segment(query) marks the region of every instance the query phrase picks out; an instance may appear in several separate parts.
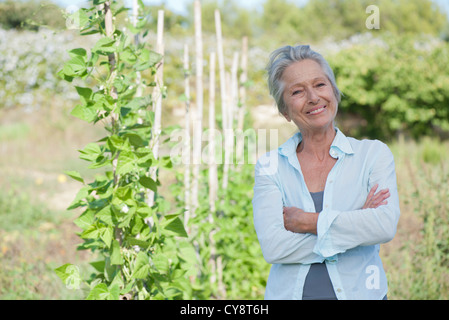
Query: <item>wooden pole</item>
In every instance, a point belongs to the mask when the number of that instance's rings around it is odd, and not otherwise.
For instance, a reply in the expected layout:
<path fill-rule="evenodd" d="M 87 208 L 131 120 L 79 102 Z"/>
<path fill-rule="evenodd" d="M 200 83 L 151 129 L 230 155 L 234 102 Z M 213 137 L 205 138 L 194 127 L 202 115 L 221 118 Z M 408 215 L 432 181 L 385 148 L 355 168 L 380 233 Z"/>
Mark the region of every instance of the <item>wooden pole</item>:
<path fill-rule="evenodd" d="M 116 76 L 116 54 L 111 52 L 108 56 L 108 60 L 110 68 L 110 72 L 108 82 L 110 85 L 109 93 L 112 98 L 115 99 L 118 97 L 116 89 L 112 84 Z M 112 16 L 112 12 L 110 8 L 110 1 L 104 2 L 105 26 L 106 36 L 112 38 L 114 32 L 114 28 Z M 112 161 L 113 171 L 113 181 L 115 186 L 118 182 L 118 178 L 116 174 L 116 170 L 118 161 L 119 151 L 117 153 Z M 115 109 L 111 113 L 111 126 L 115 131 L 118 124 L 118 114 Z"/>
<path fill-rule="evenodd" d="M 217 44 L 217 54 L 219 70 L 220 82 L 221 105 L 222 113 L 222 129 L 227 128 L 227 99 L 226 80 L 224 59 L 223 46 L 222 34 L 221 25 L 221 19 L 219 10 L 217 9 L 215 12 L 215 21 Z"/>
<path fill-rule="evenodd" d="M 200 174 L 201 157 L 202 135 L 203 105 L 203 46 L 202 41 L 201 18 L 201 4 L 199 0 L 195 0 L 194 5 L 194 17 L 195 39 L 195 48 L 196 80 L 196 115 L 194 124 L 193 141 L 193 168 L 192 191 L 192 215 L 199 206 L 198 193 Z"/>
<path fill-rule="evenodd" d="M 157 69 L 155 77 L 155 81 L 156 85 L 153 92 L 153 110 L 155 114 L 155 118 L 154 123 L 152 129 L 152 140 L 151 144 L 153 152 L 155 159 L 158 159 L 159 155 L 159 142 L 161 131 L 162 96 L 163 76 L 163 57 Z M 164 28 L 164 11 L 159 9 L 158 13 L 157 28 L 157 35 L 156 52 L 164 56 L 163 30 Z M 147 204 L 152 207 L 154 203 L 154 192 L 150 189 L 147 198 Z M 150 175 L 153 180 L 157 180 L 157 174 L 156 167 L 151 167 L 150 171 Z"/>
<path fill-rule="evenodd" d="M 163 72 L 163 57 L 157 69 L 155 77 L 156 86 L 155 89 L 156 92 L 152 95 L 156 100 L 154 106 L 153 104 L 153 109 L 155 113 L 155 121 L 154 125 L 155 139 L 155 144 L 153 150 L 156 160 L 159 156 L 159 141 L 161 130 L 161 123 L 162 101 Z M 164 22 L 164 10 L 158 10 L 157 31 L 157 35 L 156 52 L 164 56 L 164 44 L 163 40 Z"/>
<path fill-rule="evenodd" d="M 210 210 L 208 219 L 210 224 L 214 224 L 214 214 L 216 210 L 216 204 L 218 188 L 217 164 L 215 155 L 216 151 L 215 146 L 216 141 L 215 132 L 215 75 L 216 55 L 215 51 L 210 53 L 209 70 L 209 155 L 209 173 L 208 177 L 209 187 L 209 204 Z M 210 254 L 209 263 L 211 274 L 210 281 L 213 286 L 217 280 L 216 245 L 214 234 L 219 230 L 215 228 L 209 233 L 210 249 Z"/>
<path fill-rule="evenodd" d="M 215 154 L 215 91 L 215 67 L 216 53 L 212 51 L 210 55 L 209 72 L 210 72 L 209 79 L 209 202 L 211 214 L 210 222 L 213 222 L 212 213 L 216 211 L 215 202 L 217 199 L 218 186 L 217 167 L 216 159 Z"/>
<path fill-rule="evenodd" d="M 242 40 L 241 68 L 241 72 L 239 82 L 239 95 L 238 104 L 237 127 L 237 132 L 242 133 L 243 135 L 244 124 L 244 120 L 246 109 L 246 93 L 247 77 L 248 55 L 248 37 L 244 36 Z M 244 158 L 245 154 L 244 149 L 244 139 L 237 139 L 236 144 L 236 158 L 238 159 L 237 163 L 244 163 Z M 238 170 L 241 166 L 237 166 Z"/>
<path fill-rule="evenodd" d="M 242 71 L 240 75 L 239 88 L 239 103 L 238 122 L 237 126 L 239 130 L 244 130 L 244 117 L 246 109 L 246 89 L 248 78 L 247 74 L 248 72 L 248 37 L 246 36 L 242 38 L 242 44 L 241 67 Z"/>
<path fill-rule="evenodd" d="M 132 23 L 135 28 L 137 26 L 138 18 L 138 8 L 139 10 L 138 0 L 133 0 L 132 5 Z M 141 74 L 138 70 L 136 73 L 136 97 L 138 97 L 142 96 L 141 75 Z M 139 34 L 134 35 L 134 42 L 136 46 L 140 43 Z"/>
<path fill-rule="evenodd" d="M 184 178 L 185 196 L 185 206 L 184 223 L 186 229 L 187 227 L 190 216 L 191 203 L 190 186 L 190 167 L 191 163 L 190 154 L 190 83 L 189 85 L 190 78 L 189 55 L 188 45 L 185 43 L 184 50 L 184 74 L 185 96 L 185 135 L 183 155 L 183 161 L 185 168 Z"/>
<path fill-rule="evenodd" d="M 227 174 L 229 158 L 229 151 L 230 139 L 231 139 L 229 129 L 230 119 L 228 119 L 228 110 L 229 106 L 227 85 L 225 65 L 224 61 L 223 44 L 221 24 L 221 17 L 218 8 L 215 12 L 215 24 L 216 28 L 217 48 L 217 53 L 219 69 L 220 81 L 221 108 L 222 112 L 222 126 L 224 137 L 224 144 L 225 148 L 224 153 L 223 178 L 222 185 L 223 189 L 227 189 Z"/>
<path fill-rule="evenodd" d="M 239 58 L 239 54 L 238 52 L 234 52 L 233 61 L 231 71 L 231 79 L 230 84 L 231 82 L 230 96 L 231 102 L 229 105 L 229 119 L 231 119 L 230 123 L 230 128 L 234 130 L 234 122 L 238 105 L 238 72 Z"/>
<path fill-rule="evenodd" d="M 109 94 L 113 99 L 117 99 L 118 96 L 116 88 L 112 85 L 117 74 L 116 67 L 116 54 L 111 52 L 108 56 L 108 60 L 110 68 L 110 72 L 108 80 L 108 83 L 111 84 Z M 113 37 L 114 29 L 112 12 L 110 6 L 110 1 L 105 1 L 103 8 L 105 16 L 105 26 L 106 36 L 111 38 Z M 113 182 L 114 188 L 118 183 L 117 168 L 119 153 L 118 151 L 112 161 L 113 171 Z M 119 119 L 117 111 L 114 106 L 114 110 L 111 114 L 111 126 L 115 132 L 118 127 L 119 123 L 118 122 Z M 115 225 L 114 232 L 114 238 L 118 241 L 121 247 L 123 241 L 123 232 L 121 228 Z M 122 266 L 119 265 L 118 268 L 119 268 L 122 280 L 125 278 L 123 273 Z M 120 296 L 120 300 L 122 300 L 124 296 Z"/>

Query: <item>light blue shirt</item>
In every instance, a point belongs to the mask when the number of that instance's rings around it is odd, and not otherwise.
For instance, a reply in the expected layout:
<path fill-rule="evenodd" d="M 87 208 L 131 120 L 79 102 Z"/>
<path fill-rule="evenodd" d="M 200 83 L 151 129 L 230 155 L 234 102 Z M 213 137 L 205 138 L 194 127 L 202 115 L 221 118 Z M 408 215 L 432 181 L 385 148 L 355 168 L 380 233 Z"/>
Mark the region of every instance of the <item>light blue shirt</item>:
<path fill-rule="evenodd" d="M 307 212 L 315 212 L 314 203 L 306 185 L 296 153 L 296 149 L 303 136 L 298 132 L 276 150 L 270 151 L 259 159 L 255 168 L 255 180 L 253 204 L 254 222 L 257 235 L 265 260 L 272 265 L 266 286 L 265 299 L 301 299 L 306 276 L 312 263 L 325 261 L 337 299 L 383 299 L 387 292 L 387 280 L 379 254 L 380 244 L 390 241 L 395 235 L 400 213 L 394 159 L 387 145 L 377 140 L 359 140 L 345 136 L 340 130 L 336 128 L 336 135 L 329 151 L 330 155 L 338 160 L 328 175 L 324 191 L 323 209 L 319 215 L 317 225 L 317 235 L 306 233 L 295 233 L 285 229 L 283 221 L 283 207 L 298 207 Z M 389 187 L 390 195 L 387 204 L 374 209 L 362 209 L 370 190 L 375 184 L 379 185 L 377 191 Z"/>

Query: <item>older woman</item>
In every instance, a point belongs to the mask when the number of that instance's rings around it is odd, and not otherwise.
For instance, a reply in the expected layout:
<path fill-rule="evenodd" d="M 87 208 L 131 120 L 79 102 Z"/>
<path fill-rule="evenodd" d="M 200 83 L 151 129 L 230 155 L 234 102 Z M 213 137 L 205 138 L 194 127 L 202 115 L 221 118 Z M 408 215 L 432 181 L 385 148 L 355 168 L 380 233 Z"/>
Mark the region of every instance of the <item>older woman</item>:
<path fill-rule="evenodd" d="M 386 299 L 387 281 L 379 254 L 380 244 L 390 241 L 394 237 L 400 212 L 393 155 L 385 144 L 376 140 L 359 140 L 345 136 L 334 124 L 341 93 L 336 84 L 333 72 L 323 57 L 308 46 L 285 46 L 273 52 L 268 67 L 268 82 L 270 91 L 282 115 L 297 126 L 299 131 L 276 150 L 271 151 L 259 159 L 256 168 L 253 204 L 255 229 L 266 261 L 272 265 L 265 293 L 265 299 Z"/>

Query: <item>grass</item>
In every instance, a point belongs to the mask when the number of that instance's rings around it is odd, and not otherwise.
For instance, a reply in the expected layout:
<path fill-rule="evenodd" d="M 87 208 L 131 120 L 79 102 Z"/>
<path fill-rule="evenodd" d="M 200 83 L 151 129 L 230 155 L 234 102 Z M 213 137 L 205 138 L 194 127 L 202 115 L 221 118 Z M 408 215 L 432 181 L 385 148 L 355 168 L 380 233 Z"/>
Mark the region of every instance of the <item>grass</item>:
<path fill-rule="evenodd" d="M 44 202 L 32 197 L 33 193 L 28 179 L 16 181 L 14 185 L 0 195 L 0 233 L 1 245 L 0 258 L 2 265 L 0 272 L 0 299 L 68 299 L 79 298 L 79 292 L 63 290 L 63 285 L 52 270 L 67 260 L 82 261 L 82 255 L 76 251 L 76 240 L 75 230 L 70 222 L 71 216 L 68 212 L 53 210 Z"/>
<path fill-rule="evenodd" d="M 390 146 L 395 155 L 401 210 L 401 214 L 396 237 L 389 243 L 382 246 L 381 253 L 389 281 L 390 290 L 389 299 L 449 299 L 449 206 L 447 202 L 449 198 L 449 144 L 428 138 L 418 142 L 399 140 Z"/>
<path fill-rule="evenodd" d="M 54 273 L 53 269 L 65 263 L 77 264 L 84 272 L 89 272 L 88 262 L 92 260 L 89 253 L 75 250 L 81 242 L 76 234 L 79 230 L 72 222 L 79 212 L 65 211 L 80 187 L 79 183 L 69 180 L 61 174 L 64 170 L 76 170 L 87 172 L 84 162 L 78 159 L 77 151 L 87 143 L 101 138 L 102 132 L 97 128 L 87 125 L 70 117 L 65 109 L 50 109 L 27 115 L 0 111 L 0 150 L 9 156 L 0 158 L 0 260 L 2 264 L 0 271 L 0 299 L 79 299 L 84 297 L 84 293 L 78 290 L 68 290 Z M 401 209 L 401 216 L 396 237 L 390 242 L 381 246 L 381 254 L 389 281 L 389 299 L 449 299 L 449 203 L 449 143 L 427 138 L 418 142 L 401 139 L 389 144 L 395 156 Z"/>
<path fill-rule="evenodd" d="M 79 299 L 85 296 L 80 290 L 68 290 L 56 275 L 53 270 L 63 264 L 69 262 L 79 265 L 83 270 L 88 271 L 89 254 L 75 250 L 80 241 L 76 233 L 80 231 L 72 222 L 77 213 L 65 210 L 73 199 L 80 186 L 62 174 L 64 170 L 83 168 L 83 163 L 77 157 L 77 150 L 88 142 L 98 137 L 98 129 L 91 127 L 86 127 L 80 122 L 70 120 L 66 109 L 62 107 L 28 115 L 17 110 L 11 111 L 0 110 L 0 149 L 5 156 L 0 158 L 0 260 L 2 264 L 0 271 L 0 299 Z M 60 100 L 54 103 L 64 107 Z"/>

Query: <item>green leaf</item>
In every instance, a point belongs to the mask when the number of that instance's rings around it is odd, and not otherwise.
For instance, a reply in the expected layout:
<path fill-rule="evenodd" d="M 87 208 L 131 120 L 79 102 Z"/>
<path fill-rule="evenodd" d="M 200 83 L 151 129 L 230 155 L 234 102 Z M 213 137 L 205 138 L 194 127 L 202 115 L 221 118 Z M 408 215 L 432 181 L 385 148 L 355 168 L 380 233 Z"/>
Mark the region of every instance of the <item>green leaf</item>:
<path fill-rule="evenodd" d="M 88 209 L 84 212 L 76 219 L 74 221 L 75 224 L 79 227 L 84 230 L 91 226 L 94 222 L 95 220 L 95 216 L 94 211 Z"/>
<path fill-rule="evenodd" d="M 127 108 L 128 108 L 132 110 L 136 110 L 140 108 L 145 107 L 151 104 L 152 102 L 152 100 L 151 95 L 149 95 L 142 97 L 138 97 L 134 98 L 128 103 L 124 106 L 122 107 Z"/>
<path fill-rule="evenodd" d="M 128 238 L 127 240 L 129 244 L 129 245 L 133 246 L 137 246 L 136 245 L 142 248 L 143 249 L 147 249 L 150 245 L 150 243 L 149 242 L 134 238 Z"/>
<path fill-rule="evenodd" d="M 89 18 L 86 12 L 87 9 L 83 8 L 82 8 L 77 11 L 69 15 L 67 18 L 70 23 L 70 28 L 73 29 L 82 29 L 88 24 L 89 20 Z"/>
<path fill-rule="evenodd" d="M 146 145 L 145 141 L 141 136 L 136 133 L 132 132 L 128 132 L 124 134 L 124 137 L 127 138 L 131 145 L 135 146 L 136 148 L 145 146 Z"/>
<path fill-rule="evenodd" d="M 123 215 L 120 219 L 120 224 L 119 222 L 118 227 L 123 228 L 129 227 L 132 219 L 134 218 L 134 214 L 136 213 L 136 207 L 134 206 L 130 206 L 132 207 L 128 207 L 128 211 L 126 213 L 125 211 Z"/>
<path fill-rule="evenodd" d="M 151 150 L 147 148 L 139 148 L 135 153 L 138 158 L 138 159 L 137 163 L 139 167 L 145 168 L 149 168 L 151 165 L 154 159 L 154 156 Z"/>
<path fill-rule="evenodd" d="M 178 254 L 180 258 L 186 262 L 186 263 L 183 264 L 183 268 L 185 264 L 186 270 L 197 263 L 198 263 L 195 249 L 191 243 L 185 242 L 180 242 L 179 245 L 179 252 Z"/>
<path fill-rule="evenodd" d="M 88 101 L 91 100 L 93 91 L 92 90 L 92 89 L 84 87 L 75 86 L 76 90 L 80 97 L 83 105 L 87 105 Z"/>
<path fill-rule="evenodd" d="M 88 106 L 80 105 L 76 105 L 70 114 L 73 116 L 78 118 L 89 123 L 95 121 L 97 117 L 97 113 L 96 110 Z"/>
<path fill-rule="evenodd" d="M 167 257 L 163 254 L 160 253 L 152 256 L 152 261 L 154 265 L 154 266 L 157 270 L 159 272 L 163 274 L 167 274 L 169 270 L 169 261 Z"/>
<path fill-rule="evenodd" d="M 103 228 L 105 229 L 101 232 L 100 237 L 107 246 L 108 248 L 112 245 L 111 244 L 113 237 L 113 228 L 111 227 L 106 227 L 108 228 Z"/>
<path fill-rule="evenodd" d="M 115 44 L 115 40 L 108 37 L 104 37 L 99 39 L 92 49 L 93 52 L 101 54 L 107 54 L 112 53 L 116 51 L 116 49 L 114 45 Z"/>
<path fill-rule="evenodd" d="M 111 265 L 122 265 L 124 262 L 123 258 L 121 254 L 121 250 L 120 245 L 118 241 L 114 239 L 112 242 L 110 260 L 111 258 Z"/>
<path fill-rule="evenodd" d="M 66 81 L 71 82 L 73 81 L 74 76 L 70 76 L 66 74 L 65 75 L 64 69 L 62 69 L 58 71 L 57 74 L 59 77 Z"/>
<path fill-rule="evenodd" d="M 130 145 L 128 140 L 116 135 L 111 135 L 107 140 L 107 144 L 112 153 L 114 153 L 118 150 L 123 151 L 131 151 L 131 145 Z"/>
<path fill-rule="evenodd" d="M 124 202 L 128 200 L 133 198 L 133 195 L 132 190 L 130 187 L 126 186 L 122 187 L 119 187 L 115 190 L 114 195 L 114 196 L 122 201 L 119 202 Z"/>
<path fill-rule="evenodd" d="M 162 224 L 163 230 L 164 228 L 163 232 L 166 234 L 183 237 L 188 237 L 187 233 L 185 230 L 183 223 L 179 217 L 169 217 L 166 222 Z"/>
<path fill-rule="evenodd" d="M 139 57 L 139 62 L 133 65 L 136 71 L 141 71 L 147 69 L 156 65 L 163 57 L 162 55 L 154 51 L 146 49 L 143 49 Z"/>
<path fill-rule="evenodd" d="M 123 175 L 128 173 L 132 171 L 136 165 L 136 157 L 133 152 L 129 151 L 121 151 L 118 158 L 116 171 L 118 175 Z"/>
<path fill-rule="evenodd" d="M 70 264 L 63 264 L 65 265 L 59 267 L 54 270 L 58 277 L 63 281 L 67 288 L 72 289 L 79 289 L 80 285 L 82 281 L 80 276 L 78 267 L 74 265 Z"/>
<path fill-rule="evenodd" d="M 99 211 L 98 212 L 95 216 L 103 222 L 110 226 L 114 226 L 116 224 L 117 220 L 114 213 L 112 212 L 110 204 Z"/>
<path fill-rule="evenodd" d="M 133 64 L 137 61 L 137 57 L 128 46 L 127 48 L 120 52 L 120 59 L 121 59 L 126 62 L 130 64 Z"/>
<path fill-rule="evenodd" d="M 71 58 L 75 58 L 73 57 L 78 56 L 86 57 L 87 55 L 87 51 L 83 48 L 77 48 L 69 51 L 68 53 Z"/>
<path fill-rule="evenodd" d="M 132 276 L 133 279 L 145 279 L 149 274 L 150 269 L 149 258 L 146 253 L 142 252 L 139 252 L 136 259 Z"/>
<path fill-rule="evenodd" d="M 93 288 L 86 299 L 89 300 L 118 300 L 119 298 L 119 293 L 120 291 L 118 286 L 116 285 L 112 285 L 109 289 L 105 283 L 100 283 Z"/>
<path fill-rule="evenodd" d="M 157 192 L 157 184 L 153 179 L 149 177 L 144 176 L 139 179 L 139 183 L 146 188 L 147 188 L 153 191 L 153 192 Z"/>
<path fill-rule="evenodd" d="M 66 62 L 62 70 L 63 73 L 69 76 L 76 76 L 80 77 L 86 74 L 87 72 L 87 64 L 83 56 L 73 56 L 71 59 Z"/>
<path fill-rule="evenodd" d="M 97 261 L 89 263 L 97 272 L 102 273 L 104 272 L 105 264 L 106 264 L 105 260 L 99 260 L 101 261 Z"/>
<path fill-rule="evenodd" d="M 95 143 L 90 143 L 86 145 L 84 149 L 78 151 L 81 153 L 81 154 L 79 158 L 88 161 L 95 161 L 102 153 L 101 149 L 99 145 Z"/>
<path fill-rule="evenodd" d="M 70 210 L 76 208 L 85 204 L 85 203 L 84 199 L 88 196 L 90 188 L 86 186 L 80 189 L 75 197 L 75 198 L 67 209 Z"/>
<path fill-rule="evenodd" d="M 79 173 L 75 171 L 64 171 L 65 174 L 74 179 L 82 183 L 84 183 L 84 181 L 80 174 L 81 173 Z"/>
<path fill-rule="evenodd" d="M 106 230 L 111 228 L 105 226 L 100 223 L 95 223 L 83 231 L 80 236 L 84 239 L 96 239 L 101 238 L 104 242 L 108 240 L 109 240 L 108 235 Z"/>

